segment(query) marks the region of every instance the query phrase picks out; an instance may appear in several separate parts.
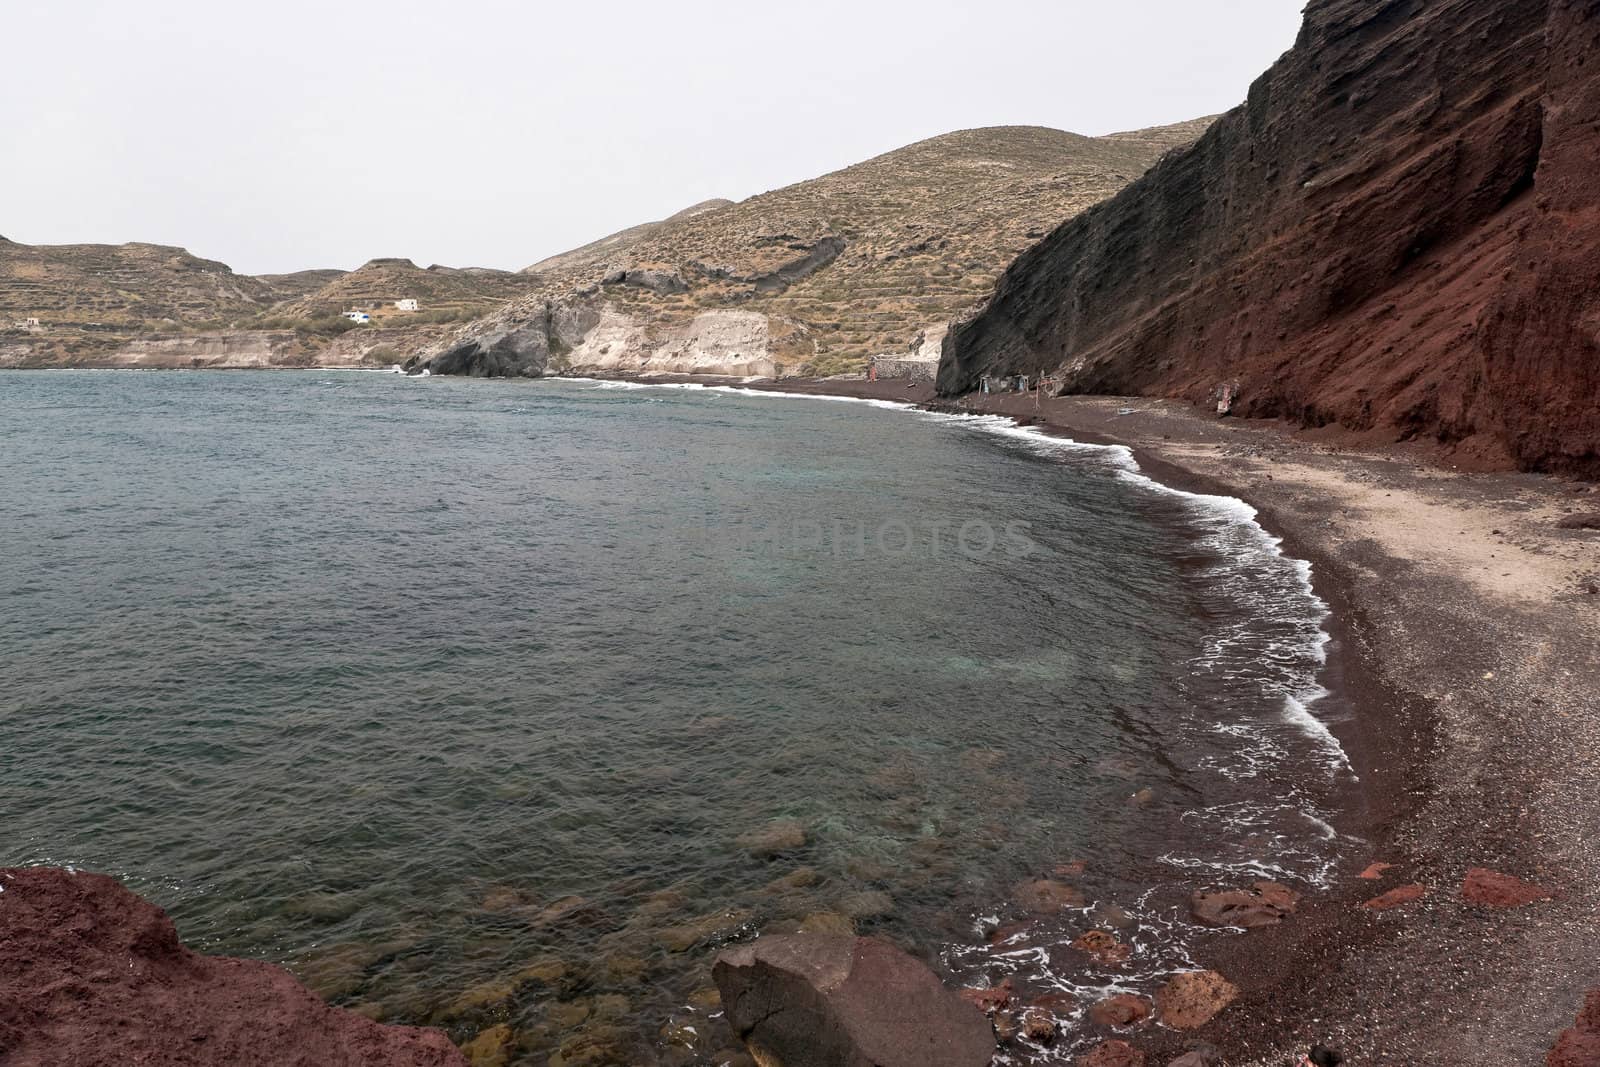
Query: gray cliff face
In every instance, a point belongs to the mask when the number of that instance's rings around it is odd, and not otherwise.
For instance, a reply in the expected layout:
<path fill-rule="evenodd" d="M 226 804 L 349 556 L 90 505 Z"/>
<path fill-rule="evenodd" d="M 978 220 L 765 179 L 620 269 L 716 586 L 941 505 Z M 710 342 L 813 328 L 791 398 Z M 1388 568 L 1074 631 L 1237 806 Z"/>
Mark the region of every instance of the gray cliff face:
<path fill-rule="evenodd" d="M 737 309 L 704 310 L 676 324 L 644 323 L 597 295 L 570 301 L 548 301 L 529 317 L 524 308 L 472 325 L 406 364 L 408 372 L 481 377 L 538 377 L 557 373 L 600 376 L 700 375 L 748 378 L 775 378 L 793 370 L 798 360 L 779 350 L 782 343 L 805 346 L 805 332 L 792 323 L 756 312 Z"/>
<path fill-rule="evenodd" d="M 550 372 L 595 329 L 601 319 L 599 311 L 590 304 L 547 302 L 535 317 L 513 325 L 502 325 L 449 342 L 443 351 L 433 356 L 415 359 L 406 368 L 409 372 L 478 377 L 540 377 Z"/>

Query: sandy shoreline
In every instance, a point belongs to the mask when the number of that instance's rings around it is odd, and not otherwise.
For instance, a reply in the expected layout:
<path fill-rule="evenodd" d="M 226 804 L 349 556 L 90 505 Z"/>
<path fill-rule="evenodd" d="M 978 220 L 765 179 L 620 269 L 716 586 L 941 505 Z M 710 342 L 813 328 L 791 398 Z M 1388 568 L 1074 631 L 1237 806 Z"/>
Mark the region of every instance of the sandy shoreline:
<path fill-rule="evenodd" d="M 1271 424 L 1216 419 L 1185 405 L 1145 399 L 1001 396 L 969 397 L 972 412 L 1004 414 L 1083 441 L 1127 444 L 1147 473 L 1170 486 L 1244 498 L 1291 554 L 1312 561 L 1317 591 L 1333 608 L 1328 686 L 1350 713 L 1332 723 L 1363 782 L 1358 804 L 1339 828 L 1369 842 L 1353 850 L 1334 890 L 1310 898 L 1284 926 L 1213 939 L 1201 948 L 1207 959 L 1241 986 L 1244 996 L 1214 1024 L 1191 1037 L 1160 1031 L 1139 1040 L 1158 1064 L 1201 1038 L 1221 1046 L 1228 1063 L 1278 1064 L 1313 1041 L 1327 1041 L 1357 1063 L 1538 1064 L 1600 978 L 1591 948 L 1600 934 L 1600 849 L 1592 839 L 1600 816 L 1600 592 L 1600 534 L 1557 528 L 1568 513 L 1600 511 L 1600 488 L 1538 475 L 1458 472 L 1437 452 L 1403 447 L 1364 451 Z M 1507 909 L 1463 901 L 1463 878 L 1475 866 L 1506 873 L 1553 891 L 1555 899 Z M 903 382 L 781 382 L 749 386 L 929 404 L 933 390 Z M 1380 913 L 1360 905 L 1402 884 L 1424 886 L 1422 899 Z M 1377 881 L 1358 877 L 1368 863 L 1395 864 Z"/>

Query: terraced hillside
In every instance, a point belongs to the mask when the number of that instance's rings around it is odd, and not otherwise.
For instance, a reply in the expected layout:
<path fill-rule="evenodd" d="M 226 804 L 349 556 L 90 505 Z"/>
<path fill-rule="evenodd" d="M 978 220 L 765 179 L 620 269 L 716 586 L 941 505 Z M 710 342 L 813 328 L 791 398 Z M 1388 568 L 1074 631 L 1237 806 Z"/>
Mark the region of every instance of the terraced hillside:
<path fill-rule="evenodd" d="M 539 286 L 531 296 L 455 335 L 428 364 L 435 372 L 529 374 L 557 370 L 782 374 L 858 372 L 873 355 L 906 352 L 985 298 L 1006 264 L 1065 220 L 1114 194 L 1149 168 L 1166 150 L 1195 140 L 1210 120 L 1095 138 L 1040 127 L 1004 127 L 959 131 L 912 145 L 834 173 L 732 204 L 699 206 L 661 223 L 631 230 L 529 268 Z"/>
<path fill-rule="evenodd" d="M 225 318 L 253 316 L 286 299 L 297 297 L 324 281 L 319 271 L 266 279 L 236 274 L 226 264 L 197 257 L 180 248 L 148 244 L 28 246 L 0 238 L 0 325 L 19 318 L 37 318 L 49 326 L 134 329 L 180 328 Z"/>
<path fill-rule="evenodd" d="M 406 319 L 406 313 L 395 313 L 392 306 L 396 300 L 411 298 L 419 300 L 422 319 L 459 319 L 484 314 L 531 290 L 533 281 L 523 274 L 482 268 L 453 268 L 436 265 L 421 269 L 407 258 L 373 259 L 354 271 L 342 272 L 322 286 L 274 309 L 274 315 L 307 318 L 335 315 L 352 308 L 364 308 L 397 323 Z"/>
<path fill-rule="evenodd" d="M 423 269 L 404 259 L 376 259 L 354 271 L 314 270 L 258 277 L 235 273 L 227 264 L 198 257 L 181 248 L 148 244 L 28 246 L 0 238 L 0 366 L 104 365 L 257 366 L 360 362 L 371 352 L 378 361 L 393 362 L 438 339 L 445 323 L 456 324 L 491 311 L 531 289 L 535 280 L 515 272 L 434 266 Z M 374 325 L 357 330 L 339 314 L 356 306 L 374 311 Z M 392 304 L 404 298 L 417 299 L 420 312 L 399 312 Z"/>

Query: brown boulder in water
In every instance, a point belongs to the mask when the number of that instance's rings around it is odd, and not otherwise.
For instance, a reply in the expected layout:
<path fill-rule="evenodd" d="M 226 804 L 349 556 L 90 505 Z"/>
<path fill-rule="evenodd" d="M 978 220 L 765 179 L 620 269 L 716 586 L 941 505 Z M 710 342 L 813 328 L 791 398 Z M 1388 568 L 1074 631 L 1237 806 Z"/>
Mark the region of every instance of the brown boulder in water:
<path fill-rule="evenodd" d="M 1296 909 L 1300 897 L 1296 892 L 1276 883 L 1258 882 L 1249 890 L 1196 891 L 1191 898 L 1191 912 L 1198 921 L 1213 926 L 1251 929 L 1279 923 Z"/>
<path fill-rule="evenodd" d="M 0 1059 L 8 1065 L 72 1064 L 76 1067 L 119 1067 L 136 1062 L 175 1067 L 467 1067 L 468 1062 L 439 1030 L 384 1025 L 324 1003 L 283 969 L 262 962 L 203 956 L 183 947 L 167 914 L 107 876 L 40 867 L 0 870 Z"/>
<path fill-rule="evenodd" d="M 989 1022 L 950 991 L 928 967 L 886 942 L 875 938 L 797 935 L 768 937 L 721 952 L 712 969 L 730 1025 L 759 1063 L 779 1063 L 787 1067 L 987 1067 L 996 1048 Z"/>
<path fill-rule="evenodd" d="M 1141 1022 L 1151 1014 L 1152 1008 L 1151 1002 L 1147 998 L 1129 993 L 1114 995 L 1101 1000 L 1090 1007 L 1089 1014 L 1091 1021 L 1101 1026 L 1129 1027 Z"/>

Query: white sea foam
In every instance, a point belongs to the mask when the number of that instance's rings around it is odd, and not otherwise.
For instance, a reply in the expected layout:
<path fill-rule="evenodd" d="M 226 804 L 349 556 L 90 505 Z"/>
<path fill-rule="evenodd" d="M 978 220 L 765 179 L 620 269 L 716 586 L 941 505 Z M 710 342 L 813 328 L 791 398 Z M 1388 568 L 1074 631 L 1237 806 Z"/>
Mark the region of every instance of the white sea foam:
<path fill-rule="evenodd" d="M 679 382 L 647 382 L 581 378 L 560 378 L 560 381 L 589 384 L 601 389 L 626 390 L 673 389 L 731 395 L 749 399 L 783 399 L 816 400 L 852 403 L 887 409 L 911 410 L 916 406 L 905 402 L 821 394 L 800 393 L 766 389 L 755 389 L 740 385 Z M 756 382 L 764 379 L 749 379 Z"/>

